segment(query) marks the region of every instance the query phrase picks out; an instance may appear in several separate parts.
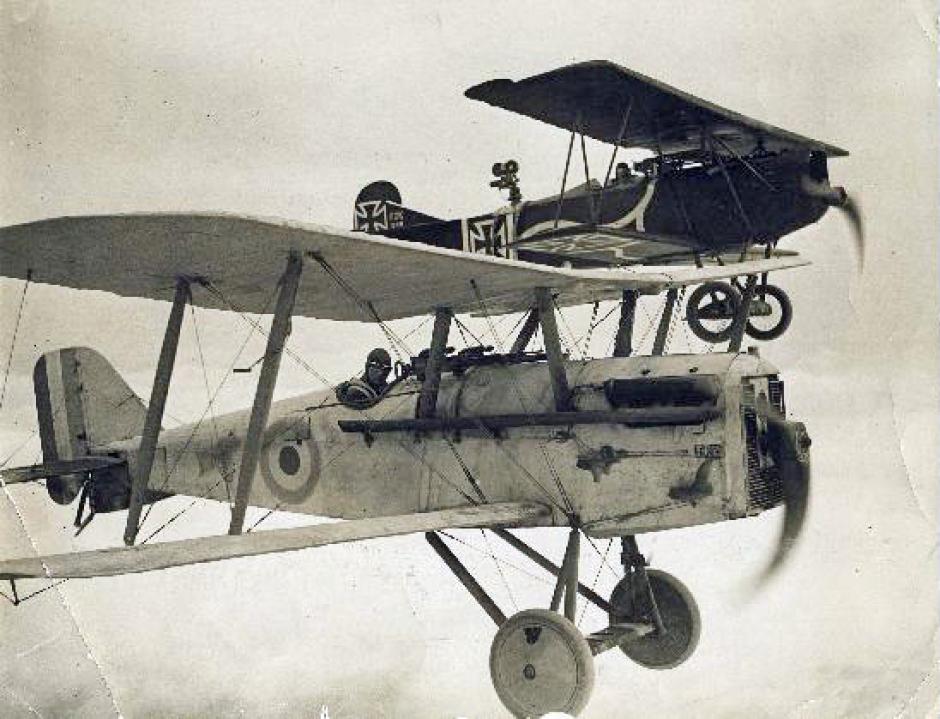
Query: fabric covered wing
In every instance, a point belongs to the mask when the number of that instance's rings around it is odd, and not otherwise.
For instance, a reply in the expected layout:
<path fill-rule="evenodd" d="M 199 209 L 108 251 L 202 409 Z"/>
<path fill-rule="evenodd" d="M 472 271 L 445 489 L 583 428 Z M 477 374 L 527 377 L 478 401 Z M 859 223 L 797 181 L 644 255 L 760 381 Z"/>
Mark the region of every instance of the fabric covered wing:
<path fill-rule="evenodd" d="M 383 537 L 453 528 L 479 528 L 546 524 L 551 512 L 543 505 L 535 503 L 495 503 L 425 513 L 354 520 L 294 528 L 260 531 L 239 535 L 225 535 L 145 545 L 0 561 L 0 579 L 37 578 L 87 578 L 143 572 L 234 558 L 305 549 L 320 546 Z"/>
<path fill-rule="evenodd" d="M 845 150 L 753 119 L 706 101 L 636 72 L 607 61 L 592 61 L 567 66 L 515 82 L 507 79 L 492 80 L 470 88 L 465 93 L 467 97 L 534 118 L 570 131 L 576 127 L 588 136 L 609 143 L 617 143 L 627 108 L 633 102 L 626 134 L 621 144 L 628 147 L 641 147 L 667 155 L 698 151 L 704 147 L 702 133 L 703 127 L 740 155 L 748 155 L 760 146 L 767 150 L 799 148 L 824 152 L 829 156 L 843 156 L 849 154 Z"/>
<path fill-rule="evenodd" d="M 0 229 L 0 275 L 81 289 L 99 290 L 125 296 L 171 301 L 177 276 L 193 279 L 193 304 L 207 308 L 259 313 L 272 312 L 274 293 L 290 252 L 303 254 L 305 264 L 293 314 L 332 320 L 375 321 L 376 315 L 386 320 L 425 314 L 445 305 L 459 312 L 480 312 L 482 298 L 490 312 L 497 306 L 507 311 L 524 310 L 531 304 L 533 287 L 549 287 L 560 293 L 559 304 L 571 304 L 617 296 L 624 288 L 655 294 L 676 283 L 676 274 L 642 269 L 592 270 L 564 269 L 436 247 L 305 223 L 216 213 L 194 214 L 166 213 L 57 218 Z M 806 263 L 799 262 L 768 267 L 773 270 Z"/>

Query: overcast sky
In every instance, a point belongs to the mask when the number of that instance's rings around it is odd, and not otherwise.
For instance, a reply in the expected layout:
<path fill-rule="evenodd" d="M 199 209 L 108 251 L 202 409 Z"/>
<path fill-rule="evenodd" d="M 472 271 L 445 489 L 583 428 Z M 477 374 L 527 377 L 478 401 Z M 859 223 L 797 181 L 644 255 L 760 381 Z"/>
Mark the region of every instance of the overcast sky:
<path fill-rule="evenodd" d="M 565 132 L 464 99 L 464 88 L 493 77 L 519 78 L 575 61 L 609 59 L 746 115 L 847 148 L 852 156 L 830 163 L 831 177 L 863 206 L 868 234 L 866 271 L 857 272 L 848 227 L 835 213 L 785 242 L 815 262 L 778 279 L 794 299 L 795 319 L 787 335 L 762 350 L 786 378 L 789 407 L 813 435 L 814 496 L 807 534 L 788 569 L 757 598 L 741 598 L 773 544 L 779 519 L 772 516 L 643 538 L 655 564 L 687 581 L 701 604 L 705 627 L 698 654 L 673 672 L 646 673 L 617 655 L 599 657 L 596 692 L 585 716 L 818 717 L 926 716 L 937 632 L 937 201 L 936 22 L 929 2 L 619 2 L 546 6 L 538 3 L 22 2 L 0 3 L 0 225 L 71 214 L 159 210 L 226 210 L 350 226 L 354 195 L 369 180 L 392 179 L 409 206 L 438 215 L 478 214 L 503 202 L 488 185 L 491 163 L 515 157 L 528 198 L 556 192 L 567 143 Z M 0 606 L 0 713 L 7 715 L 126 715 L 308 715 L 328 703 L 334 716 L 489 717 L 500 712 L 486 669 L 492 628 L 417 537 L 126 578 L 69 583 L 16 610 Z M 0 418 L 0 456 L 27 442 L 12 463 L 31 463 L 38 453 L 30 371 L 41 351 L 77 344 L 98 348 L 146 398 L 168 305 L 34 285 L 28 292 Z M 77 541 L 66 532 L 73 508 L 52 507 L 39 489 L 16 487 L 0 499 L 2 556 L 119 544 L 123 517 L 102 517 Z M 373 326 L 297 320 L 290 345 L 331 380 L 342 380 L 382 336 Z M 178 421 L 197 418 L 205 403 L 204 377 L 188 321 L 167 411 Z M 200 310 L 197 320 L 211 382 L 219 382 L 245 329 L 238 317 Z M 199 504 L 165 538 L 222 531 L 228 510 Z M 23 283 L 0 279 L 0 358 L 5 363 Z M 544 604 L 546 585 L 507 570 L 519 606 Z M 277 396 L 320 388 L 300 366 L 284 363 Z M 248 405 L 255 377 L 235 374 L 220 401 L 231 408 Z M 510 602 L 488 557 L 463 549 L 500 601 Z M 568 315 L 576 335 L 587 326 L 587 310 Z M 608 148 L 591 144 L 592 166 L 602 168 Z M 560 538 L 546 533 L 540 546 L 558 553 Z M 597 585 L 608 592 L 616 578 L 604 569 Z M 603 353 L 609 334 L 597 338 L 591 352 Z M 259 341 L 244 352 L 250 361 L 263 351 Z M 586 572 L 595 572 L 597 559 L 585 553 Z"/>

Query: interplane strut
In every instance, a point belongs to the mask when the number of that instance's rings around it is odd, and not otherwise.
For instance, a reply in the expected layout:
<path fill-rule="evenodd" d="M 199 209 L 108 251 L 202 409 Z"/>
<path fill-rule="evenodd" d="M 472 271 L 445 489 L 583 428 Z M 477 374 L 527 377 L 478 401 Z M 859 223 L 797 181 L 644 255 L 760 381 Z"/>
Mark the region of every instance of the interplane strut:
<path fill-rule="evenodd" d="M 242 455 L 229 531 L 233 535 L 241 534 L 254 476 L 257 469 L 264 431 L 266 427 L 283 348 L 290 331 L 291 318 L 302 269 L 302 257 L 296 253 L 290 253 L 285 271 L 281 279 L 279 294 L 259 378 Z"/>
<path fill-rule="evenodd" d="M 139 528 L 140 515 L 146 496 L 164 411 L 170 381 L 174 366 L 185 305 L 190 295 L 189 279 L 181 277 L 177 279 L 174 298 L 158 362 L 142 435 L 136 472 L 133 477 L 128 515 L 124 535 L 124 543 L 129 546 L 134 544 Z"/>

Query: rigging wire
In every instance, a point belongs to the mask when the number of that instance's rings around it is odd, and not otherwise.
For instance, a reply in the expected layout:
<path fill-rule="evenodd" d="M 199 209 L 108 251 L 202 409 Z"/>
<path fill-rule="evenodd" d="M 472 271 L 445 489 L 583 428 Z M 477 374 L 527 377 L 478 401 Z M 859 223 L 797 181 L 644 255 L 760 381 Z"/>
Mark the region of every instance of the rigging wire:
<path fill-rule="evenodd" d="M 0 407 L 2 407 L 5 397 L 9 377 L 11 369 L 13 356 L 19 329 L 25 304 L 27 293 L 32 277 L 32 270 L 27 270 L 25 283 L 24 284 L 15 320 L 11 342 L 6 364 L 2 385 L 0 388 Z"/>
<path fill-rule="evenodd" d="M 573 147 L 576 131 L 573 126 L 571 133 L 562 180 L 554 222 L 553 229 L 557 229 L 561 218 L 566 185 L 573 149 Z"/>
<path fill-rule="evenodd" d="M 515 564 L 501 557 L 496 556 L 496 561 L 519 572 L 520 573 L 527 576 L 532 579 L 551 586 L 554 582 L 522 568 Z M 471 543 L 464 540 L 459 537 L 444 530 L 439 530 L 438 534 L 446 537 L 484 556 L 489 555 L 486 551 Z"/>
<path fill-rule="evenodd" d="M 601 559 L 602 564 L 608 568 L 619 581 L 620 578 L 620 573 L 609 564 L 606 553 L 602 554 L 592 539 L 586 534 L 583 535 L 587 540 L 589 544 L 595 552 Z"/>
<path fill-rule="evenodd" d="M 618 310 L 620 306 L 619 302 L 615 302 L 611 308 L 600 320 L 594 321 L 589 326 L 588 330 L 577 338 L 576 343 L 579 344 L 586 338 L 589 340 L 592 332 L 607 320 Z"/>
<path fill-rule="evenodd" d="M 0 462 L 0 469 L 5 468 L 14 457 L 32 440 L 37 437 L 39 433 L 38 429 L 34 429 L 21 443 Z"/>
<path fill-rule="evenodd" d="M 655 319 L 650 313 L 645 303 L 637 301 L 637 304 L 642 310 L 647 321 L 647 326 L 636 345 L 637 349 L 644 344 L 651 333 L 656 324 Z"/>
<path fill-rule="evenodd" d="M 425 465 L 429 470 L 462 496 L 472 503 L 472 499 L 440 471 L 420 456 L 403 441 L 399 440 L 398 445 L 421 463 Z M 296 354 L 285 347 L 285 353 L 322 383 L 335 391 L 336 386 L 327 380 L 308 363 L 299 358 Z M 251 325 L 256 330 L 264 336 L 268 335 L 258 323 L 253 322 L 224 297 L 220 291 L 216 290 L 219 298 Z M 324 270 L 328 267 L 332 277 L 345 291 L 353 293 L 353 300 L 361 301 L 347 282 L 326 263 Z M 358 440 L 352 439 L 346 446 L 323 466 L 324 469 L 353 446 L 357 446 Z M 374 308 L 370 306 L 370 310 L 377 322 L 384 327 L 386 323 L 379 317 Z M 399 338 L 399 342 L 411 355 L 411 349 Z M 302 421 L 310 415 L 308 411 L 298 421 Z M 363 410 L 366 417 L 371 419 L 369 414 Z M 292 427 L 287 427 L 283 432 L 287 432 Z M 321 405 L 327 401 L 325 397 Z M 314 407 L 311 411 L 318 408 Z M 325 263 L 324 259 L 321 264 Z"/>
<path fill-rule="evenodd" d="M 490 556 L 506 590 L 515 611 L 518 612 L 518 605 L 500 564 L 496 557 L 491 545 L 488 536 L 482 527 L 479 530 L 483 538 Z"/>
<path fill-rule="evenodd" d="M 222 475 L 213 486 L 208 489 L 204 494 L 193 498 L 191 502 L 182 509 L 171 516 L 148 535 L 145 539 L 140 542 L 138 546 L 148 542 L 159 534 L 170 525 L 185 514 L 199 502 L 209 498 L 218 485 L 226 481 L 227 475 Z M 144 524 L 142 520 L 141 526 Z"/>
<path fill-rule="evenodd" d="M 42 588 L 32 592 L 26 596 L 20 597 L 16 594 L 14 588 L 14 598 L 7 596 L 5 592 L 0 591 L 0 595 L 13 605 L 16 606 L 51 589 L 53 589 L 69 581 L 69 578 L 62 578 Z"/>
<path fill-rule="evenodd" d="M 330 277 L 355 301 L 374 319 L 388 339 L 393 350 L 399 355 L 399 359 L 403 359 L 399 350 L 400 346 L 409 357 L 414 354 L 408 346 L 388 325 L 379 315 L 372 302 L 365 299 L 338 273 L 326 259 L 318 254 L 311 255 Z"/>
<path fill-rule="evenodd" d="M 425 326 L 431 321 L 431 316 L 427 315 L 418 323 L 411 329 L 402 336 L 402 340 L 406 340 L 420 330 Z"/>
<path fill-rule="evenodd" d="M 670 321 L 665 340 L 663 353 L 665 354 L 674 333 L 676 327 L 680 321 L 679 317 L 681 313 L 675 310 L 680 307 L 684 297 L 685 287 L 683 286 L 678 289 Z"/>
<path fill-rule="evenodd" d="M 491 334 L 492 334 L 498 350 L 501 354 L 504 349 L 503 343 L 497 332 L 491 316 L 475 279 L 471 279 L 470 283 L 488 326 Z"/>
<path fill-rule="evenodd" d="M 190 308 L 194 334 L 206 392 L 208 403 L 207 407 L 209 411 L 212 433 L 211 453 L 216 462 L 217 468 L 222 475 L 223 469 L 217 456 L 219 443 L 217 423 L 213 407 L 214 401 L 211 391 L 208 376 L 208 372 L 199 332 L 195 308 L 194 304 L 190 303 Z M 224 485 L 229 504 L 233 503 L 232 500 L 228 481 Z"/>
<path fill-rule="evenodd" d="M 541 452 L 554 482 L 565 505 L 564 511 L 570 516 L 574 514 L 574 508 L 548 455 L 544 441 L 537 440 Z M 508 373 L 511 384 L 523 411 L 528 416 L 532 415 L 523 392 L 513 372 Z M 471 280 L 471 284 L 477 297 L 482 312 L 492 329 L 492 319 L 477 285 L 475 281 Z M 528 470 L 523 470 L 544 492 L 546 491 Z M 514 456 L 498 442 L 497 446 L 501 447 L 508 456 Z M 489 429 L 487 431 L 496 439 L 495 435 Z M 513 458 L 514 462 L 522 469 L 521 465 Z M 558 505 L 552 498 L 553 504 Z M 478 425 L 483 426 L 482 421 Z"/>
<path fill-rule="evenodd" d="M 257 520 L 250 526 L 246 529 L 245 534 L 251 533 L 257 527 L 263 522 L 280 509 L 281 505 L 278 501 L 275 506 L 271 508 L 261 517 Z"/>
<path fill-rule="evenodd" d="M 592 312 L 587 332 L 585 334 L 584 348 L 581 352 L 583 358 L 588 357 L 593 331 L 596 325 L 595 322 L 598 313 L 600 301 L 598 300 L 594 300 Z"/>
<path fill-rule="evenodd" d="M 742 164 L 759 180 L 769 189 L 774 192 L 779 192 L 778 188 L 774 186 L 771 182 L 744 157 L 727 144 L 717 135 L 710 135 L 711 139 L 717 142 L 726 150 L 738 161 Z"/>
<path fill-rule="evenodd" d="M 259 333 L 262 337 L 267 338 L 269 333 L 263 329 L 259 322 L 252 319 L 242 310 L 228 300 L 223 293 L 210 282 L 206 281 L 204 286 L 222 302 L 227 306 L 230 311 L 234 312 L 255 331 Z M 285 345 L 282 351 L 296 363 L 317 379 L 327 386 L 331 386 L 331 383 L 295 352 Z M 264 311 L 260 314 L 265 314 L 273 299 L 275 290 L 264 306 Z"/>
<path fill-rule="evenodd" d="M 605 562 L 613 543 L 613 538 L 608 540 L 607 545 L 599 563 L 592 582 L 589 588 L 594 592 Z M 583 602 L 580 613 L 575 626 L 580 626 L 588 606 L 590 602 Z"/>
<path fill-rule="evenodd" d="M 520 328 L 523 323 L 529 314 L 529 310 L 520 314 L 516 321 L 506 334 L 509 336 L 513 336 L 518 328 Z"/>
<path fill-rule="evenodd" d="M 237 362 L 252 337 L 252 333 L 248 332 L 227 370 L 210 398 L 209 403 L 193 427 L 182 447 L 177 453 L 173 460 L 170 470 L 166 473 L 163 483 L 157 491 L 161 491 L 166 488 L 192 443 L 195 439 L 203 422 L 208 414 L 214 401 L 230 377 Z M 138 532 L 147 520 L 155 505 L 151 503 L 147 508 L 138 526 Z M 265 310 L 269 307 L 274 297 L 274 290 L 264 305 Z M 222 476 L 231 477 L 232 471 Z M 243 314 L 239 312 L 240 316 L 247 320 Z"/>
<path fill-rule="evenodd" d="M 471 336 L 478 346 L 482 346 L 485 344 L 465 323 L 460 320 L 456 314 L 454 314 L 453 319 L 461 334 L 462 338 L 464 331 Z M 469 345 L 464 338 L 465 344 Z"/>
<path fill-rule="evenodd" d="M 445 434 L 443 438 L 456 459 L 469 483 L 478 496 L 480 502 L 484 503 L 489 503 L 479 484 L 469 467 L 458 452 L 452 441 Z"/>
<path fill-rule="evenodd" d="M 569 354 L 573 354 L 576 350 L 580 354 L 578 347 L 578 343 L 570 326 L 557 301 L 553 295 L 552 300 L 553 307 L 560 317 L 563 324 L 569 336 L 569 339 L 572 344 L 566 342 L 563 344 L 570 345 L 567 347 Z M 559 332 L 559 340 L 562 340 L 561 335 Z"/>

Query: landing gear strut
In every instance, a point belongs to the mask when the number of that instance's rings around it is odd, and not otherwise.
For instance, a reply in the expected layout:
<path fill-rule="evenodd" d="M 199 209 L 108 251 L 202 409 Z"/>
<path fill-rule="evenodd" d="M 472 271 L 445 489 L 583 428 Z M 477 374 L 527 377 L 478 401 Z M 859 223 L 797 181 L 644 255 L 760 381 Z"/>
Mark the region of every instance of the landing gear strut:
<path fill-rule="evenodd" d="M 700 636 L 701 622 L 698 608 L 689 590 L 676 577 L 658 570 L 649 570 L 633 536 L 622 537 L 622 561 L 626 575 L 613 590 L 610 601 L 610 622 L 612 626 L 622 623 L 650 623 L 656 628 L 651 632 L 620 644 L 620 648 L 630 659 L 649 669 L 669 669 L 677 666 L 689 658 L 696 648 Z"/>
<path fill-rule="evenodd" d="M 549 609 L 527 609 L 507 618 L 435 533 L 427 533 L 427 540 L 498 627 L 490 652 L 490 668 L 494 689 L 502 702 L 516 717 L 533 717 L 556 711 L 576 715 L 587 705 L 595 681 L 594 657 L 619 645 L 626 655 L 644 667 L 659 669 L 674 667 L 686 660 L 694 650 L 700 634 L 699 612 L 690 593 L 678 580 L 664 572 L 646 569 L 646 561 L 640 553 L 634 537 L 624 537 L 622 559 L 626 575 L 615 588 L 609 602 L 578 582 L 579 529 L 571 529 L 563 563 L 558 566 L 509 532 L 498 528 L 494 533 L 558 578 Z M 574 623 L 575 598 L 578 593 L 609 615 L 610 625 L 585 636 Z"/>

